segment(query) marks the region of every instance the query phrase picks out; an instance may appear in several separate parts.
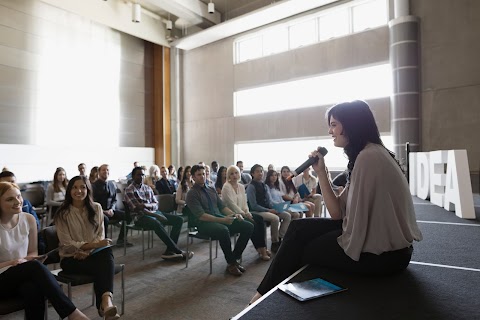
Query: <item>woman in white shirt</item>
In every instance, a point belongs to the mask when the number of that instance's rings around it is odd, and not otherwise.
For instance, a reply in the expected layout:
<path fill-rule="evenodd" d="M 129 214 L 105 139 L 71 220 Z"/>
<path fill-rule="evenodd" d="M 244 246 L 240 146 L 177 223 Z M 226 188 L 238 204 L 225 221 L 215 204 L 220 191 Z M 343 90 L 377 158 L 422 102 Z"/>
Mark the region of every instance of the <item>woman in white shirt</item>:
<path fill-rule="evenodd" d="M 23 298 L 25 306 L 25 319 L 42 319 L 45 311 L 45 297 L 49 300 L 61 318 L 76 319 L 89 319 L 77 309 L 64 293 L 51 273 L 42 263 L 46 259 L 46 255 L 39 257 L 37 251 L 37 228 L 35 219 L 32 215 L 22 212 L 22 206 L 23 200 L 18 186 L 9 182 L 0 182 L 0 300 L 16 296 Z"/>
<path fill-rule="evenodd" d="M 186 166 L 183 174 L 182 179 L 176 191 L 175 202 L 176 200 L 177 206 L 177 213 L 182 213 L 184 207 L 186 203 L 186 197 L 187 193 L 193 185 L 193 181 L 191 177 L 191 166 Z"/>
<path fill-rule="evenodd" d="M 282 166 L 281 170 L 280 189 L 282 193 L 282 197 L 284 201 L 290 201 L 290 203 L 295 204 L 300 202 L 304 203 L 308 210 L 306 213 L 306 217 L 311 217 L 314 215 L 315 207 L 314 203 L 301 199 L 299 194 L 292 180 L 290 179 L 291 175 L 291 169 L 287 166 Z M 289 211 L 292 216 L 292 220 L 297 219 L 302 215 L 298 212 L 294 212 Z"/>
<path fill-rule="evenodd" d="M 46 203 L 50 208 L 51 215 L 49 219 L 53 219 L 54 215 L 58 208 L 63 202 L 65 198 L 66 189 L 68 182 L 65 171 L 62 167 L 58 167 L 55 172 L 52 182 L 48 185 L 46 195 Z"/>
<path fill-rule="evenodd" d="M 99 314 L 107 320 L 118 319 L 117 307 L 113 305 L 114 258 L 110 246 L 113 240 L 105 238 L 103 210 L 100 204 L 93 202 L 91 186 L 87 179 L 82 176 L 77 176 L 71 179 L 67 187 L 65 201 L 58 210 L 55 219 L 60 245 L 61 268 L 66 272 L 87 274 L 94 277 L 94 286 L 96 298 L 96 304 Z M 93 254 L 93 249 L 105 248 Z"/>
<path fill-rule="evenodd" d="M 222 195 L 222 199 L 229 209 L 236 213 L 240 214 L 245 219 L 251 221 L 254 225 L 254 229 L 251 236 L 251 240 L 259 255 L 262 260 L 266 261 L 270 260 L 271 253 L 266 249 L 266 227 L 262 216 L 250 213 L 248 208 L 246 195 L 244 186 L 238 182 L 240 179 L 240 171 L 238 167 L 232 165 L 226 170 L 227 180 L 223 185 L 221 193 Z"/>
<path fill-rule="evenodd" d="M 373 115 L 367 103 L 358 100 L 335 105 L 327 111 L 329 134 L 333 137 L 334 145 L 343 148 L 349 160 L 348 166 L 349 180 L 342 193 L 338 197 L 334 192 L 328 178 L 323 156 L 317 151 L 312 152 L 311 157 L 318 157 L 318 161 L 312 166 L 317 174 L 323 197 L 332 219 L 315 218 L 311 219 L 300 219 L 292 222 L 282 245 L 251 302 L 253 302 L 306 263 L 342 270 L 348 272 L 375 275 L 386 275 L 400 272 L 408 266 L 413 250 L 412 243 L 423 238 L 416 222 L 413 203 L 406 178 L 393 154 L 384 147 Z"/>

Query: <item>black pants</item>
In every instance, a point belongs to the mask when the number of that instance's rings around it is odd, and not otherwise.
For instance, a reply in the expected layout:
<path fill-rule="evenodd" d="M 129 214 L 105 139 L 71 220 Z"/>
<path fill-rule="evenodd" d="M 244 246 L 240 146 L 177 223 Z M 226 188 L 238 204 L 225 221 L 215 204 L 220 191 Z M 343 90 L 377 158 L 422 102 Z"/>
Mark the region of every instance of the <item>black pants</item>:
<path fill-rule="evenodd" d="M 49 300 L 62 319 L 71 314 L 76 308 L 64 293 L 51 273 L 45 266 L 38 261 L 34 260 L 11 267 L 4 272 L 0 274 L 0 299 L 17 296 L 22 297 L 26 306 L 25 311 L 26 319 L 43 319 L 45 310 L 45 297 Z"/>
<path fill-rule="evenodd" d="M 245 221 L 234 220 L 231 225 L 227 225 L 214 222 L 206 222 L 200 221 L 197 225 L 198 231 L 209 236 L 215 240 L 219 240 L 220 244 L 225 256 L 225 258 L 228 264 L 234 263 L 236 260 L 240 259 L 243 252 L 253 231 L 253 225 L 251 222 L 244 220 Z M 231 234 L 240 233 L 239 237 L 233 251 L 231 247 Z"/>
<path fill-rule="evenodd" d="M 267 292 L 304 265 L 308 264 L 329 267 L 349 272 L 374 275 L 383 275 L 392 274 L 404 270 L 409 264 L 413 250 L 411 247 L 385 253 L 378 255 L 370 253 L 361 253 L 359 261 L 352 260 L 338 244 L 337 239 L 342 233 L 342 220 L 335 220 L 320 218 L 310 218 L 304 219 L 292 220 L 283 242 L 268 271 L 257 290 L 262 295 Z"/>
<path fill-rule="evenodd" d="M 252 233 L 251 238 L 250 238 L 255 248 L 256 249 L 264 247 L 266 247 L 266 225 L 265 225 L 263 217 L 257 214 L 253 213 L 252 212 L 253 219 L 255 223 L 254 224 L 254 228 Z"/>
<path fill-rule="evenodd" d="M 96 305 L 97 309 L 101 307 L 102 295 L 106 292 L 113 292 L 114 270 L 115 272 L 114 259 L 111 248 L 107 248 L 89 256 L 83 260 L 74 259 L 73 257 L 63 258 L 61 262 L 61 267 L 65 273 L 84 274 L 94 277 L 94 289 L 96 297 Z"/>
<path fill-rule="evenodd" d="M 110 218 L 105 215 L 104 216 L 104 223 L 105 237 L 108 238 L 107 235 L 108 231 L 108 227 L 110 220 L 112 220 L 121 221 L 120 226 L 120 230 L 119 235 L 117 241 L 121 243 L 124 239 L 126 230 L 124 224 L 126 223 L 130 223 L 132 219 L 130 215 L 124 211 L 118 210 L 114 210 L 114 215 Z"/>
<path fill-rule="evenodd" d="M 183 219 L 181 216 L 165 213 L 163 214 L 167 219 L 169 221 L 164 224 L 172 226 L 170 237 L 162 224 L 162 223 L 155 218 L 154 217 L 145 215 L 139 218 L 134 224 L 147 230 L 154 230 L 158 237 L 164 242 L 167 247 L 167 252 L 181 253 L 182 251 L 178 248 L 177 244 L 183 223 Z"/>

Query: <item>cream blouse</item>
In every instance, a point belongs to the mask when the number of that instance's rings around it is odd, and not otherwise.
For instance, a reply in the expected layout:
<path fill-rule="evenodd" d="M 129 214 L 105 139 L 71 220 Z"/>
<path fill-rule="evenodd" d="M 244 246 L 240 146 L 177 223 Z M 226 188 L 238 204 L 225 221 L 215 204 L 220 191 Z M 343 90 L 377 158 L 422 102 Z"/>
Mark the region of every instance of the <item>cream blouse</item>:
<path fill-rule="evenodd" d="M 60 218 L 56 220 L 56 228 L 60 243 L 60 248 L 59 253 L 61 258 L 73 256 L 86 243 L 98 242 L 105 238 L 104 221 L 103 211 L 101 205 L 94 202 L 95 218 L 98 224 L 97 230 L 94 230 L 94 226 L 88 221 L 88 212 L 86 208 L 80 209 L 70 205 L 69 211 L 64 215 L 65 219 Z"/>
<path fill-rule="evenodd" d="M 223 185 L 221 195 L 222 193 L 222 199 L 229 209 L 236 213 L 240 213 L 249 212 L 248 208 L 246 195 L 245 188 L 242 184 L 238 183 L 238 192 L 236 192 L 232 185 L 228 181 Z"/>
<path fill-rule="evenodd" d="M 406 178 L 396 162 L 382 145 L 369 143 L 358 155 L 351 176 L 350 183 L 339 197 L 343 219 L 343 234 L 337 238 L 338 242 L 348 256 L 358 262 L 361 252 L 368 252 L 376 254 L 402 249 L 410 246 L 414 240 L 418 241 L 422 240 L 422 235 L 417 225 L 413 203 Z"/>

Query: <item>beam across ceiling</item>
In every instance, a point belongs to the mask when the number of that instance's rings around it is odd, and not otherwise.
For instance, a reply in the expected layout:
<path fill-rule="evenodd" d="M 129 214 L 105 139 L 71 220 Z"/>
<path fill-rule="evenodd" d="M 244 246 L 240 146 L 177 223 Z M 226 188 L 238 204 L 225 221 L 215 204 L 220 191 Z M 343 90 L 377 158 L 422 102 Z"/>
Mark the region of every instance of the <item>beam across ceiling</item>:
<path fill-rule="evenodd" d="M 190 50 L 219 40 L 244 32 L 299 14 L 340 0 L 283 0 L 241 16 L 216 25 L 194 34 L 177 40 L 171 43 L 171 46 L 185 50 Z"/>

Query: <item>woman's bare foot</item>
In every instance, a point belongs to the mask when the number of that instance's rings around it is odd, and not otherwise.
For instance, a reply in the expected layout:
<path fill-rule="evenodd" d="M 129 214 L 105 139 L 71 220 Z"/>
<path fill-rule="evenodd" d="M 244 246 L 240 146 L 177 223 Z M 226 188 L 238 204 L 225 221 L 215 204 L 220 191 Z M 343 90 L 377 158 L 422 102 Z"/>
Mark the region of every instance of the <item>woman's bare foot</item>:
<path fill-rule="evenodd" d="M 259 253 L 261 259 L 265 261 L 269 261 L 270 260 L 270 256 L 268 255 L 266 247 L 260 247 L 262 248 L 257 248 L 257 252 Z"/>
<path fill-rule="evenodd" d="M 71 320 L 88 320 L 91 318 L 89 318 L 79 310 L 77 309 L 75 309 L 69 316 L 68 314 L 68 319 Z"/>
<path fill-rule="evenodd" d="M 258 300 L 258 299 L 262 297 L 263 296 L 259 293 L 257 291 L 251 300 L 249 304 L 251 304 Z"/>

